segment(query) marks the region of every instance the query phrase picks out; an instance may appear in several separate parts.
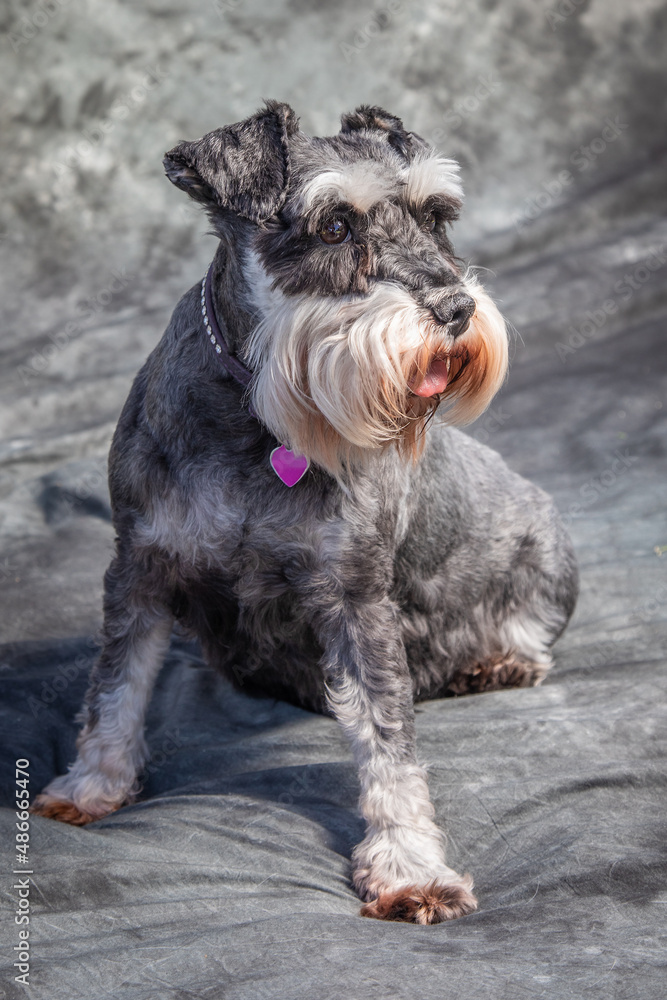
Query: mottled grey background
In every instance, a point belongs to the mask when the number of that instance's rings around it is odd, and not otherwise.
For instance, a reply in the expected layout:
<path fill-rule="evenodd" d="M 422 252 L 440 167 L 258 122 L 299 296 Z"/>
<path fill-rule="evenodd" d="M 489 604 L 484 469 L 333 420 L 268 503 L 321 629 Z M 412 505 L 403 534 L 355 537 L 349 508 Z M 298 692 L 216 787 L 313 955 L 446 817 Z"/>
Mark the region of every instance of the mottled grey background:
<path fill-rule="evenodd" d="M 0 561 L 3 802 L 11 803 L 13 760 L 30 757 L 34 793 L 73 757 L 75 721 L 100 621 L 101 580 L 113 543 L 103 469 L 111 433 L 134 374 L 159 337 L 180 294 L 201 277 L 215 247 L 198 212 L 162 176 L 161 155 L 176 142 L 249 115 L 266 96 L 289 101 L 311 133 L 334 132 L 340 113 L 362 102 L 381 104 L 461 163 L 468 199 L 457 233 L 458 248 L 480 266 L 516 333 L 509 384 L 471 433 L 499 450 L 514 468 L 551 490 L 570 525 L 582 568 L 582 600 L 543 688 L 434 702 L 419 713 L 419 739 L 453 864 L 476 875 L 480 913 L 454 924 L 421 929 L 362 920 L 346 879 L 350 850 L 362 831 L 355 809 L 356 781 L 347 745 L 332 723 L 277 703 L 250 701 L 207 673 L 193 649 L 175 644 L 152 706 L 147 733 L 153 753 L 142 802 L 82 832 L 37 819 L 32 823 L 34 957 L 29 991 L 12 983 L 8 939 L 5 996 L 154 998 L 411 998 L 417 996 L 656 999 L 664 997 L 664 714 L 667 587 L 665 336 L 667 253 L 665 132 L 667 7 L 656 0 L 412 2 L 118 2 L 13 0 L 2 6 L 0 268 Z M 2 810 L 2 844 L 11 844 L 14 815 Z"/>

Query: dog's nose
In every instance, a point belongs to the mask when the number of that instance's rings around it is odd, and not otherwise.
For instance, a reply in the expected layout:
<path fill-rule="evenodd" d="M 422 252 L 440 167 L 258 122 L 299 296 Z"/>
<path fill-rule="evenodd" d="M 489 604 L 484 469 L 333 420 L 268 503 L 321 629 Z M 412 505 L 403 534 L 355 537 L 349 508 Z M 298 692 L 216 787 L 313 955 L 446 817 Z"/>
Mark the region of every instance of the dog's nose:
<path fill-rule="evenodd" d="M 448 296 L 431 305 L 430 308 L 437 322 L 447 327 L 447 333 L 454 339 L 464 333 L 475 310 L 475 301 L 467 293 L 459 293 L 453 296 Z"/>

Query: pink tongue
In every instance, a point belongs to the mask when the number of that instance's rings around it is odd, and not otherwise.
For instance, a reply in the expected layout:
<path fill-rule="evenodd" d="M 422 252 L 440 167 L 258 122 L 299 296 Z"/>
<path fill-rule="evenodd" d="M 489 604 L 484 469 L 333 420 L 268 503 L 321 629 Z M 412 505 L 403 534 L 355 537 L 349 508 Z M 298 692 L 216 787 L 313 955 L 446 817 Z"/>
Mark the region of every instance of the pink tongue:
<path fill-rule="evenodd" d="M 431 364 L 424 376 L 419 375 L 412 383 L 410 387 L 412 392 L 421 397 L 430 397 L 443 392 L 447 385 L 447 362 L 442 359 L 435 359 Z"/>

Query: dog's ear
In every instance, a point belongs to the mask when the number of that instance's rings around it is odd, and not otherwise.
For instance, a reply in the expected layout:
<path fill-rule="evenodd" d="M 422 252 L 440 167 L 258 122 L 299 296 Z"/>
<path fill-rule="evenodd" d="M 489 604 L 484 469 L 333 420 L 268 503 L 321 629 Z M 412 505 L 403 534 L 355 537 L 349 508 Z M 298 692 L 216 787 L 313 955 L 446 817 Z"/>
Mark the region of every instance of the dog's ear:
<path fill-rule="evenodd" d="M 167 176 L 175 185 L 210 208 L 223 207 L 257 224 L 277 213 L 284 201 L 289 180 L 289 137 L 298 131 L 298 119 L 289 104 L 267 101 L 266 107 L 244 121 L 211 132 L 196 141 L 179 143 L 165 155 L 164 164 Z"/>
<path fill-rule="evenodd" d="M 389 144 L 405 157 L 409 158 L 412 147 L 412 135 L 406 131 L 401 120 L 397 117 L 392 115 L 380 107 L 376 106 L 362 105 L 353 112 L 344 114 L 341 119 L 341 133 L 349 133 L 360 130 L 378 130 L 386 134 Z"/>

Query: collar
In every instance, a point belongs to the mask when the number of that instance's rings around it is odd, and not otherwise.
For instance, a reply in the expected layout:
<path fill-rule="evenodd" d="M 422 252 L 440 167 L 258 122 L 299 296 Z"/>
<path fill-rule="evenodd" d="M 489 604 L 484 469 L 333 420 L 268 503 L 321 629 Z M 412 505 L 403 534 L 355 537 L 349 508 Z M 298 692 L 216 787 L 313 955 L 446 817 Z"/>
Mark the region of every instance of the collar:
<path fill-rule="evenodd" d="M 208 269 L 201 285 L 201 309 L 204 325 L 210 341 L 228 373 L 241 385 L 246 389 L 251 384 L 252 374 L 229 350 L 220 329 L 215 313 L 212 294 L 212 264 Z M 250 413 L 255 416 L 251 408 Z"/>
<path fill-rule="evenodd" d="M 221 332 L 215 313 L 212 294 L 212 266 L 209 267 L 201 285 L 201 312 L 207 336 L 226 371 L 246 390 L 250 385 L 252 380 L 252 373 L 231 353 Z M 278 444 L 270 453 L 269 460 L 274 472 L 286 486 L 291 487 L 300 481 L 308 470 L 310 463 L 305 456 L 297 455 L 283 444 Z M 258 419 L 257 415 L 249 403 L 248 411 L 253 418 Z"/>

